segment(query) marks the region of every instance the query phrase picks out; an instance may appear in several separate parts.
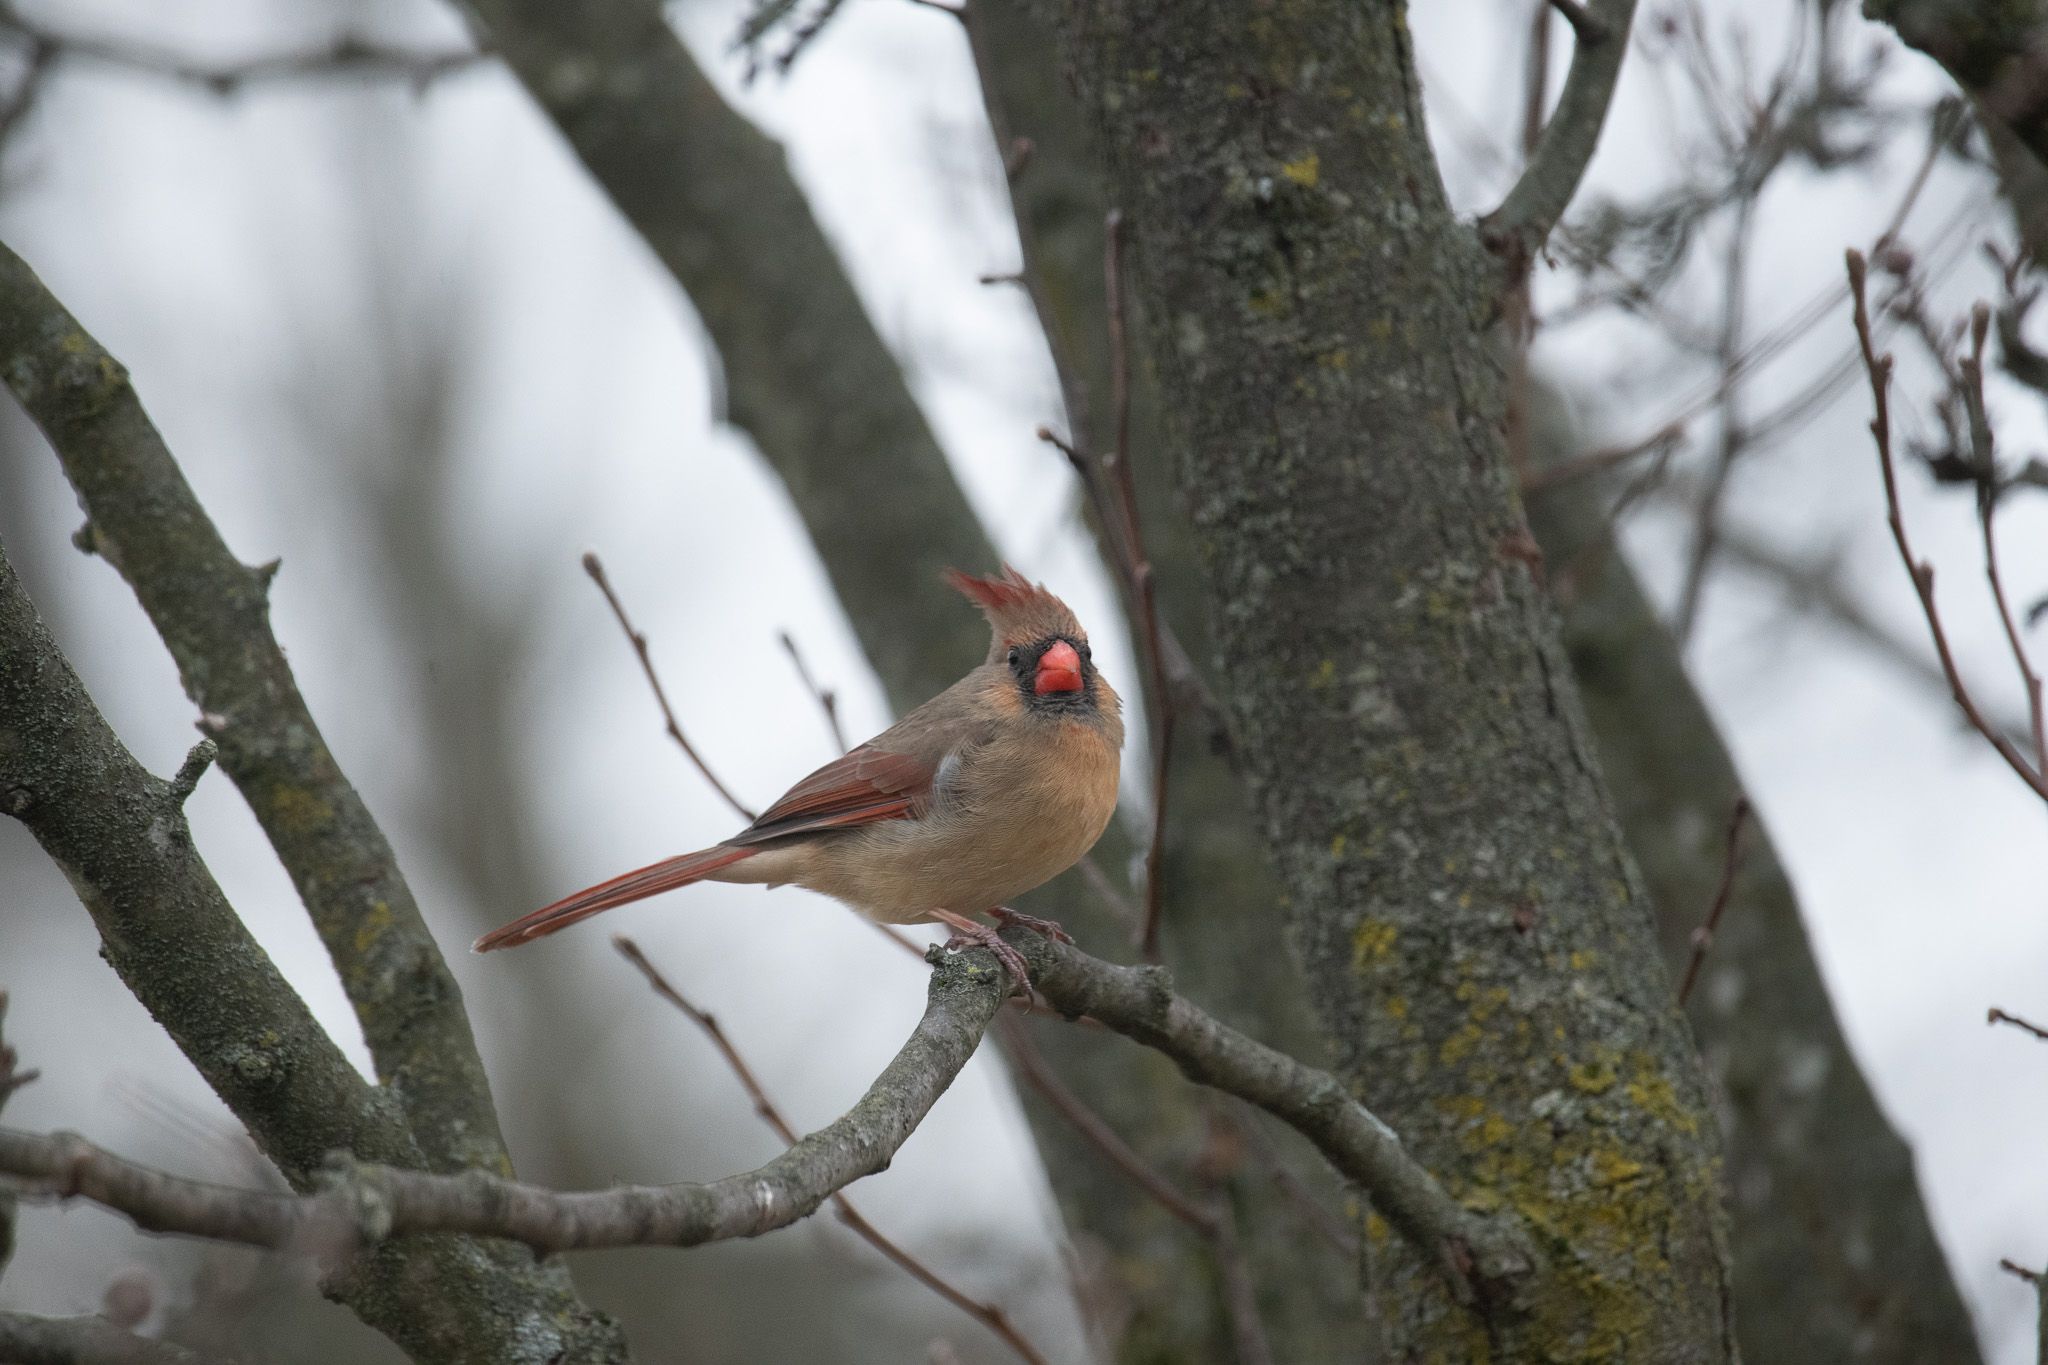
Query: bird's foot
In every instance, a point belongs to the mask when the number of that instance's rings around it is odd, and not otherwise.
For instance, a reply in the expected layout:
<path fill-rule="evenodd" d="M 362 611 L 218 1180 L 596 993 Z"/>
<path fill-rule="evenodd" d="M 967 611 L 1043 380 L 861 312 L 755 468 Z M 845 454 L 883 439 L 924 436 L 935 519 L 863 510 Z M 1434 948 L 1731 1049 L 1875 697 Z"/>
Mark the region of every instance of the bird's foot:
<path fill-rule="evenodd" d="M 985 948 L 992 952 L 1010 974 L 1013 984 L 1012 994 L 1020 994 L 1028 1000 L 1033 996 L 1028 966 L 1019 951 L 1001 939 L 995 929 L 960 915 L 942 911 L 935 916 L 954 929 L 956 934 L 944 945 L 950 951 L 975 947 Z"/>
<path fill-rule="evenodd" d="M 987 912 L 1004 925 L 1014 924 L 1061 943 L 1072 945 L 1076 941 L 1058 922 L 1015 911 L 1007 907 L 997 906 Z"/>

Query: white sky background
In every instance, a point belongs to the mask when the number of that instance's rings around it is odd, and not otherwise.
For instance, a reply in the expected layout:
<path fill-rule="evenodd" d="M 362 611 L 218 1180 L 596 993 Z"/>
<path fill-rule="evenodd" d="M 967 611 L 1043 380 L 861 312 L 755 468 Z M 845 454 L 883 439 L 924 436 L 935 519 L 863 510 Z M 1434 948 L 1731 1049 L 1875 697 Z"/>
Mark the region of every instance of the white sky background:
<path fill-rule="evenodd" d="M 416 822 L 439 803 L 499 799 L 423 768 L 410 680 L 419 668 L 376 601 L 378 551 L 349 488 L 385 466 L 360 446 L 390 325 L 453 309 L 446 337 L 475 359 L 457 488 L 469 511 L 453 548 L 483 599 L 527 583 L 536 649 L 517 667 L 544 861 L 561 890 L 722 835 L 732 818 L 663 744 L 638 674 L 575 560 L 598 548 L 654 646 L 692 738 L 746 800 L 763 801 L 829 754 L 825 732 L 774 640 L 793 630 L 859 736 L 886 722 L 883 704 L 782 494 L 743 439 L 718 426 L 689 308 L 506 76 L 452 76 L 423 98 L 319 84 L 219 100 L 159 80 L 80 66 L 56 78 L 0 179 L 0 232 L 121 359 L 230 543 L 248 561 L 283 555 L 275 622 L 327 737 L 389 832 L 447 945 L 525 905 L 471 907 Z M 1998 1362 L 2027 1359 L 2032 1297 L 1995 1262 L 2048 1263 L 2048 1191 L 2032 1173 L 2048 1104 L 2048 1052 L 1982 1020 L 1986 1005 L 2046 1014 L 2043 812 L 1942 702 L 1732 573 L 1715 580 L 1690 658 L 1797 881 L 1834 998 L 1885 1105 L 1915 1144 L 1938 1227 Z M 1052 401 L 1042 350 L 1020 296 L 974 282 L 1016 261 L 961 36 L 942 15 L 886 0 L 853 3 L 788 78 L 736 91 L 730 6 L 690 8 L 682 27 L 731 93 L 780 138 L 1001 547 L 1106 624 L 1114 599 L 1072 526 L 1069 478 L 1030 434 Z M 922 1003 L 922 971 L 841 910 L 798 893 L 712 887 L 612 916 L 726 1024 L 800 1128 L 841 1110 L 900 1042 Z M 589 931 L 530 950 L 528 973 L 454 954 L 504 1096 L 527 1040 L 556 1027 L 527 993 L 532 971 L 575 982 L 597 1017 L 564 1074 L 520 1079 L 516 1094 L 582 1133 L 602 1171 L 642 1180 L 700 1179 L 759 1163 L 774 1147 L 708 1052 Z M 8 1105 L 11 1125 L 68 1127 L 180 1169 L 237 1173 L 207 1129 L 225 1114 L 95 954 L 90 924 L 25 835 L 0 825 L 0 982 L 15 992 L 9 1036 L 46 1077 Z M 889 1171 L 855 1191 L 876 1222 L 1014 1310 L 1052 1353 L 1073 1342 L 1042 1174 L 987 1050 Z M 165 654 L 115 575 L 64 547 L 78 515 L 51 460 L 1 484 L 27 490 L 0 530 L 114 725 L 147 764 L 169 772 L 191 740 L 190 713 Z M 982 1334 L 820 1220 L 756 1246 L 684 1252 L 646 1263 L 727 1360 L 766 1358 L 735 1307 L 792 1264 L 832 1268 L 844 1351 L 943 1333 L 968 1360 L 1001 1358 Z M 1848 543 L 1871 609 L 1921 638 L 1911 590 L 1885 536 L 1861 383 L 1735 482 L 1735 513 L 1801 547 Z M 1839 278 L 1843 245 L 1869 242 L 1921 153 L 1905 135 L 1874 176 L 1787 174 L 1763 203 L 1750 309 L 1760 331 Z M 289 886 L 228 782 L 211 775 L 192 804 L 199 844 L 252 928 L 359 1058 L 347 1008 Z M 1439 0 L 1412 13 L 1430 87 L 1497 129 L 1514 126 L 1521 28 L 1492 0 Z M 1968 671 L 2010 710 L 2018 690 L 1983 596 L 1968 498 L 1907 474 L 1908 513 Z M 222 58 L 326 38 L 268 1 L 100 2 L 41 6 L 48 19 Z M 115 1269 L 171 1256 L 99 1214 L 33 1214 L 0 1301 L 55 1312 L 90 1309 Z M 1591 326 L 1549 340 L 1540 358 L 1597 430 L 1628 439 L 1694 388 L 1617 395 L 1634 335 Z M 1634 198 L 1667 177 L 1671 144 L 1645 69 L 1627 79 L 1593 183 Z M 2016 498 L 2002 525 L 2009 585 L 2026 602 L 2048 588 L 2047 499 Z M 1850 342 L 1845 306 L 1758 387 L 1787 393 Z M 1675 593 L 1681 525 L 1645 516 L 1629 540 L 1661 596 Z M 2039 449 L 2042 414 L 2025 394 L 1993 396 L 2007 453 Z M 1908 228 L 1928 231 L 1984 187 L 1941 170 Z M 395 35 L 447 37 L 446 17 L 392 1 L 361 12 Z M 1929 375 L 1902 343 L 1895 420 L 1905 434 Z M 1990 285 L 1973 263 L 1935 292 L 1936 311 L 1960 313 Z M 1902 99 L 1940 89 L 1940 73 L 1901 51 L 1890 80 Z M 1456 169 L 1453 187 L 1468 211 L 1491 206 L 1503 175 Z M 1097 626 L 1108 670 L 1132 678 L 1120 632 Z M 393 235 L 367 256 L 357 230 L 373 208 Z M 538 1115 L 509 1115 L 517 1149 Z"/>

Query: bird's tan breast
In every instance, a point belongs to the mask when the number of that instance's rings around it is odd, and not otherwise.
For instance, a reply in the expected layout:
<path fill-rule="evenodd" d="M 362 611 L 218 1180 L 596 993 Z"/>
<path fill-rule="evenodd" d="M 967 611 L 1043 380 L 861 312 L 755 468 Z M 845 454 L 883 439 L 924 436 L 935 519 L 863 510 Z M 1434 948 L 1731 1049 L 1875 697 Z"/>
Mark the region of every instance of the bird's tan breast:
<path fill-rule="evenodd" d="M 1099 726 L 1071 718 L 994 739 L 964 754 L 944 781 L 941 797 L 923 818 L 878 824 L 825 850 L 808 885 L 853 904 L 871 917 L 894 922 L 916 922 L 940 907 L 964 914 L 1003 904 L 1048 881 L 1076 863 L 1099 838 L 1113 815 L 1118 795 L 1119 753 Z"/>

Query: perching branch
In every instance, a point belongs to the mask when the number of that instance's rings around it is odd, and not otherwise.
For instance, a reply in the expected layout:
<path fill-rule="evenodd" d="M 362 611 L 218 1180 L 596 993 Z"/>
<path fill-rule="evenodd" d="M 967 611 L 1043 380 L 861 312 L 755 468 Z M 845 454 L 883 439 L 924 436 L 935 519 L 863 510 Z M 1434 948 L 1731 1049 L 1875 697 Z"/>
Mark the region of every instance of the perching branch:
<path fill-rule="evenodd" d="M 34 610 L 11 567 L 0 554 L 0 810 L 21 821 L 76 888 L 101 935 L 103 955 L 291 1183 L 305 1190 L 328 1152 L 347 1148 L 364 1160 L 398 1166 L 426 1164 L 395 1103 L 363 1080 L 250 934 L 198 855 L 174 790 L 142 768 L 108 727 Z M 446 1238 L 382 1249 L 333 1289 L 362 1318 L 423 1361 L 602 1361 L 624 1358 L 616 1327 L 580 1308 L 560 1267 L 538 1267 L 512 1253 L 493 1258 Z M 462 1340 L 437 1329 L 454 1322 Z"/>
<path fill-rule="evenodd" d="M 340 1159 L 327 1166 L 322 1193 L 306 1197 L 239 1190 L 176 1178 L 120 1159 L 72 1135 L 43 1136 L 0 1128 L 0 1172 L 60 1197 L 83 1197 L 129 1215 L 139 1227 L 280 1248 L 375 1242 L 402 1234 L 440 1231 L 506 1238 L 543 1252 L 630 1246 L 688 1246 L 773 1231 L 807 1215 L 852 1181 L 883 1168 L 962 1068 L 999 1009 L 1010 984 L 986 949 L 950 954 L 934 949 L 935 971 L 925 1014 L 911 1038 L 852 1110 L 758 1170 L 703 1185 L 623 1186 L 601 1191 L 561 1193 L 475 1171 L 447 1177 Z M 1039 991 L 1064 1013 L 1089 1016 L 1172 1059 L 1188 1078 L 1262 1107 L 1300 1132 L 1466 1295 L 1520 1281 L 1538 1268 L 1534 1253 L 1518 1223 L 1473 1213 L 1460 1205 L 1334 1077 L 1245 1037 L 1175 994 L 1163 967 L 1118 967 L 1015 926 L 1003 937 L 1025 957 Z"/>
<path fill-rule="evenodd" d="M 1626 52 L 1636 0 L 1593 0 L 1572 23 L 1577 41 L 1560 98 L 1523 173 L 1499 207 L 1480 221 L 1481 238 L 1509 261 L 1517 277 L 1533 260 L 1573 197 L 1596 148 Z M 1597 40 L 1592 40 L 1592 24 L 1601 30 Z"/>
<path fill-rule="evenodd" d="M 884 1168 L 965 1065 L 1006 995 L 1008 982 L 990 954 L 968 953 L 941 957 L 931 980 L 925 1012 L 905 1045 L 849 1112 L 758 1169 L 705 1184 L 630 1186 L 571 1193 L 552 1191 L 474 1170 L 457 1175 L 427 1174 L 340 1157 L 325 1170 L 320 1192 L 305 1196 L 236 1189 L 179 1178 L 116 1157 L 72 1134 L 38 1135 L 0 1128 L 0 1172 L 49 1197 L 86 1199 L 125 1214 L 145 1231 L 191 1235 L 273 1248 L 332 1252 L 414 1233 L 455 1231 L 506 1238 L 543 1252 L 634 1246 L 689 1246 L 774 1231 L 812 1213 L 840 1188 Z"/>
<path fill-rule="evenodd" d="M 54 1318 L 0 1310 L 0 1360 L 10 1365 L 209 1365 L 209 1358 L 176 1345 L 131 1334 L 101 1316 Z"/>
<path fill-rule="evenodd" d="M 428 1161 L 438 1168 L 498 1167 L 507 1159 L 489 1089 L 456 981 L 446 968 L 388 842 L 324 741 L 268 622 L 268 586 L 277 565 L 245 566 L 230 552 L 151 422 L 120 363 L 99 346 L 16 254 L 0 245 L 0 365 L 6 384 L 47 437 L 90 520 L 80 540 L 107 559 L 128 582 L 174 657 L 186 691 L 202 712 L 201 729 L 218 745 L 220 765 L 244 796 L 306 905 L 350 999 L 380 1077 L 397 1097 Z"/>

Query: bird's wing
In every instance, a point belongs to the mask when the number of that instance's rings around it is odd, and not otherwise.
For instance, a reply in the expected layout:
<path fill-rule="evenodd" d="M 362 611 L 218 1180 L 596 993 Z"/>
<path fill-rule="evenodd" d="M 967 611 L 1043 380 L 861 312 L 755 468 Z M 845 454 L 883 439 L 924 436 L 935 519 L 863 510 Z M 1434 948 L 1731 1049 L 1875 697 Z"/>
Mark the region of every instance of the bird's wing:
<path fill-rule="evenodd" d="M 889 729 L 797 782 L 750 826 L 724 843 L 742 847 L 787 836 L 921 816 L 944 792 L 963 755 L 986 740 L 989 721 L 976 697 L 989 685 L 979 670 L 907 715 Z"/>
<path fill-rule="evenodd" d="M 786 836 L 911 817 L 928 802 L 940 764 L 916 755 L 889 751 L 870 743 L 856 748 L 799 781 L 748 828 L 724 842 L 734 845 L 757 844 Z"/>

